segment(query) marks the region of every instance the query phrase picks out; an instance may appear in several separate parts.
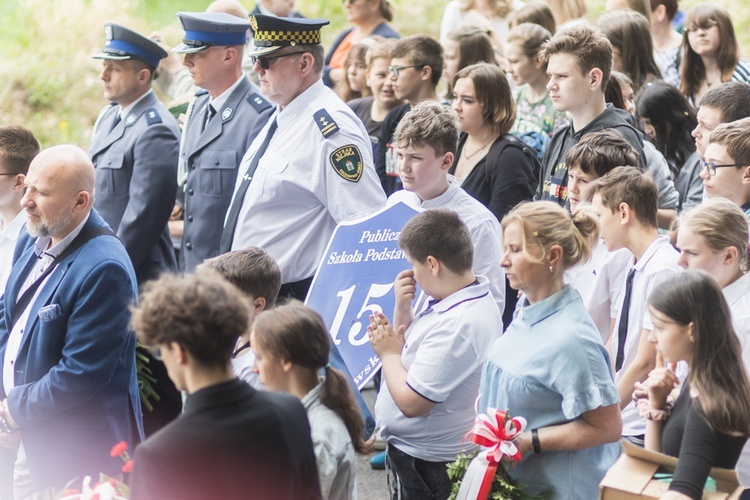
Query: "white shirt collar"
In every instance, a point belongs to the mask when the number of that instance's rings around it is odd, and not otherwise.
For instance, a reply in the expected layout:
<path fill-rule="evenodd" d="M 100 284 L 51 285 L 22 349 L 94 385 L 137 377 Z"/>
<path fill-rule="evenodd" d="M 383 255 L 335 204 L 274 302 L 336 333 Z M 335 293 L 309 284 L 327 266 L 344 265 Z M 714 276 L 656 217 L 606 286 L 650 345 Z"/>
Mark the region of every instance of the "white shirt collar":
<path fill-rule="evenodd" d="M 240 84 L 245 77 L 244 72 L 234 84 L 227 89 L 221 94 L 214 99 L 210 98 L 209 103 L 214 109 L 217 114 L 221 112 L 224 105 L 232 93 Z"/>
<path fill-rule="evenodd" d="M 319 79 L 288 104 L 283 110 L 279 111 L 278 104 L 276 113 L 278 128 L 283 131 L 286 125 L 294 121 L 298 115 L 304 111 L 311 102 L 327 89 L 321 80 Z"/>
<path fill-rule="evenodd" d="M 727 301 L 730 306 L 746 295 L 750 292 L 750 273 L 746 273 L 734 282 L 724 287 L 722 291 Z"/>
<path fill-rule="evenodd" d="M 149 95 L 153 93 L 152 88 L 145 93 L 130 104 L 125 108 L 120 107 L 119 115 L 121 119 L 125 119 L 139 102 L 141 101 Z"/>

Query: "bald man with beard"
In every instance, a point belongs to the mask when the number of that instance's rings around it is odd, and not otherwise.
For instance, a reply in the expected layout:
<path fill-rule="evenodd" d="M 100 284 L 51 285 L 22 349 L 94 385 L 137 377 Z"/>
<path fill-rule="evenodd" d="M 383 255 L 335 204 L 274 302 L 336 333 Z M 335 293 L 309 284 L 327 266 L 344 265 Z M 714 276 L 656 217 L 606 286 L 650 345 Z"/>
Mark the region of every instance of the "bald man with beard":
<path fill-rule="evenodd" d="M 135 338 L 129 330 L 129 307 L 137 296 L 135 272 L 125 249 L 93 207 L 95 177 L 93 164 L 84 150 L 67 145 L 47 148 L 33 160 L 24 182 L 26 190 L 21 203 L 28 219 L 16 248 L 14 265 L 0 305 L 0 445 L 18 450 L 14 471 L 14 493 L 16 498 L 28 498 L 48 487 L 61 487 L 71 480 L 85 475 L 116 474 L 122 465 L 120 459 L 110 457 L 109 451 L 116 442 L 125 441 L 134 447 L 142 435 L 141 413 L 135 365 Z"/>

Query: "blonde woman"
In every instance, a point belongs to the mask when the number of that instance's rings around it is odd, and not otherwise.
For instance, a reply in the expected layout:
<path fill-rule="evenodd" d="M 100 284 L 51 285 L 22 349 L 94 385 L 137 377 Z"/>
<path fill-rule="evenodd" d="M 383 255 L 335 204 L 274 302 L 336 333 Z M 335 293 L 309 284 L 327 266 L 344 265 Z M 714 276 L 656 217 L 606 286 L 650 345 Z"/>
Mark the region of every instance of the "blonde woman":
<path fill-rule="evenodd" d="M 511 415 L 526 417 L 529 429 L 514 440 L 524 457 L 509 474 L 525 484 L 529 493 L 540 493 L 550 489 L 553 498 L 598 498 L 598 483 L 619 455 L 619 440 L 622 429 L 618 392 L 613 380 L 611 362 L 600 336 L 578 293 L 563 281 L 564 271 L 589 258 L 592 245 L 598 235 L 598 221 L 587 211 L 581 211 L 571 218 L 567 211 L 553 202 L 532 202 L 519 205 L 503 219 L 504 239 L 504 254 L 501 261 L 512 287 L 523 293 L 513 321 L 503 336 L 495 341 L 483 369 L 480 391 L 480 409 L 485 412 L 487 408 L 507 409 Z"/>

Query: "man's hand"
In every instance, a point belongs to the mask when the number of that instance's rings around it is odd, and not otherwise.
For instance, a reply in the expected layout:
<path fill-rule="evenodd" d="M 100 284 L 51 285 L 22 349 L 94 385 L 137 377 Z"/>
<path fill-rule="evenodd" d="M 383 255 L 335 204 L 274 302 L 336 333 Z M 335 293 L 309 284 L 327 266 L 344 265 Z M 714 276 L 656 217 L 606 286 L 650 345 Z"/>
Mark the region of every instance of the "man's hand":
<path fill-rule="evenodd" d="M 0 428 L 0 446 L 16 450 L 20 444 L 21 434 L 18 426 L 10 414 L 7 407 L 7 398 L 0 402 L 0 416 L 4 419 L 11 431 L 6 433 L 6 429 Z"/>

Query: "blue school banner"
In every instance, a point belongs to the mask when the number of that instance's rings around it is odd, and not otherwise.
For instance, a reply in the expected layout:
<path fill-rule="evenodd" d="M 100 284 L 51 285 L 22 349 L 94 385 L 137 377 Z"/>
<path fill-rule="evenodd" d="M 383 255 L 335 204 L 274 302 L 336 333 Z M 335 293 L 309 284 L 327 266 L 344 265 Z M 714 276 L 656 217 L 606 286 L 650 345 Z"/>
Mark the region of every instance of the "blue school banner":
<path fill-rule="evenodd" d="M 356 385 L 360 389 L 371 379 L 380 367 L 380 360 L 370 346 L 367 331 L 370 315 L 375 311 L 384 313 L 391 321 L 395 304 L 393 284 L 398 272 L 411 267 L 398 245 L 398 237 L 403 226 L 418 213 L 417 209 L 400 202 L 392 206 L 387 207 L 363 219 L 341 223 L 335 229 L 317 271 L 305 303 L 319 312 L 330 332 L 333 343 L 339 351 Z"/>

